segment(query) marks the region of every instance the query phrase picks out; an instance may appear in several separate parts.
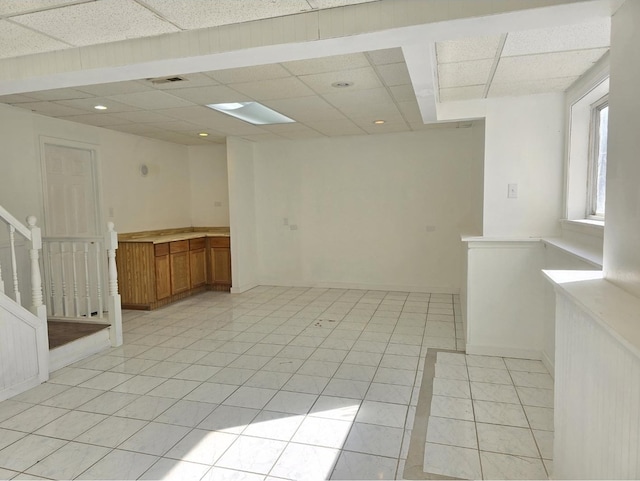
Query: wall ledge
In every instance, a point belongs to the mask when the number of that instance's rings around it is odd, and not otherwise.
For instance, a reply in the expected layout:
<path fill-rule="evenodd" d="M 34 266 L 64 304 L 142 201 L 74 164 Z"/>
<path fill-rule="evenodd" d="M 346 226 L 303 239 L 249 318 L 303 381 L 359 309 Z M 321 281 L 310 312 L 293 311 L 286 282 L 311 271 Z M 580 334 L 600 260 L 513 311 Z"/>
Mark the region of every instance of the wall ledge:
<path fill-rule="evenodd" d="M 571 300 L 597 322 L 600 326 L 638 358 L 640 358 L 640 298 L 636 297 L 604 278 L 602 271 L 565 271 L 543 270 L 544 275 L 553 285 L 557 293 L 565 296 Z"/>
<path fill-rule="evenodd" d="M 590 264 L 596 269 L 601 270 L 603 262 L 603 256 L 602 251 L 584 244 L 565 238 L 543 238 L 542 242 L 545 246 L 550 245 L 583 261 Z"/>

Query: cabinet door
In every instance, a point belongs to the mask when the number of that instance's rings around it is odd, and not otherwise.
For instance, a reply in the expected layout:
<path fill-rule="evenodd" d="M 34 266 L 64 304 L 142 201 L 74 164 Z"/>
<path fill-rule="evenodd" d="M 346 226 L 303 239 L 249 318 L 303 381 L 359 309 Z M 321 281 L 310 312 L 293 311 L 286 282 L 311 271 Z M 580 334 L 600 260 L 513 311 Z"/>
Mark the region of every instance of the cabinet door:
<path fill-rule="evenodd" d="M 159 300 L 169 297 L 171 294 L 170 266 L 169 255 L 155 257 L 156 287 L 156 299 Z"/>
<path fill-rule="evenodd" d="M 189 252 L 190 260 L 190 265 L 191 287 L 192 288 L 198 287 L 204 285 L 206 282 L 206 256 L 205 249 L 201 249 L 197 250 L 193 250 Z"/>
<path fill-rule="evenodd" d="M 171 282 L 171 291 L 173 295 L 190 290 L 190 276 L 189 255 L 189 251 L 184 252 L 170 254 Z"/>
<path fill-rule="evenodd" d="M 229 248 L 211 248 L 211 266 L 212 280 L 214 284 L 231 284 L 231 257 Z"/>

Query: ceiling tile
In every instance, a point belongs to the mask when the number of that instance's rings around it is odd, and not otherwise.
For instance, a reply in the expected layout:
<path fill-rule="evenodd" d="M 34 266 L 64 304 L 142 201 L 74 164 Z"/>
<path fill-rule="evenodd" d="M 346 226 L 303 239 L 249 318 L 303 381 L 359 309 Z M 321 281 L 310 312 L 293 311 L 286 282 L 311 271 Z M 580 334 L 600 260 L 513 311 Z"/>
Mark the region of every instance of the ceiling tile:
<path fill-rule="evenodd" d="M 83 110 L 87 112 L 96 113 L 95 105 L 103 105 L 107 107 L 108 112 L 106 111 L 99 112 L 105 114 L 138 110 L 136 107 L 126 104 L 120 103 L 109 98 L 99 97 L 91 97 L 93 98 L 66 100 L 56 101 L 55 104 L 62 105 Z"/>
<path fill-rule="evenodd" d="M 493 62 L 490 58 L 486 60 L 478 60 L 447 64 L 442 64 L 438 65 L 438 77 L 440 88 L 448 88 L 475 85 L 486 84 Z"/>
<path fill-rule="evenodd" d="M 159 140 L 186 145 L 195 145 L 204 143 L 197 137 L 193 137 L 186 134 L 181 133 L 177 132 L 161 131 L 155 132 L 156 131 L 142 134 L 143 136 Z"/>
<path fill-rule="evenodd" d="M 307 130 L 301 130 L 293 132 L 286 132 L 279 135 L 287 139 L 294 140 L 304 139 L 325 137 L 326 136 L 317 131 L 310 128 L 305 129 Z"/>
<path fill-rule="evenodd" d="M 0 96 L 0 103 L 11 104 L 16 104 L 20 103 L 33 102 L 37 99 L 21 94 L 11 94 L 9 95 Z"/>
<path fill-rule="evenodd" d="M 52 36 L 76 46 L 92 45 L 99 43 L 111 42 L 131 38 L 157 35 L 180 31 L 177 27 L 161 19 L 151 11 L 134 2 L 127 0 L 101 0 L 88 3 L 73 5 L 55 9 L 17 16 L 11 19 L 17 23 Z"/>
<path fill-rule="evenodd" d="M 157 128 L 150 124 L 128 123 L 130 124 L 125 124 L 109 126 L 109 130 L 115 130 L 127 133 L 139 135 L 143 135 L 148 132 L 158 131 L 162 129 Z"/>
<path fill-rule="evenodd" d="M 203 106 L 196 105 L 191 107 L 182 107 L 170 109 L 161 109 L 156 112 L 158 113 L 175 119 L 195 122 L 199 122 L 208 120 L 212 118 L 217 118 L 219 114 L 211 109 Z"/>
<path fill-rule="evenodd" d="M 254 81 L 289 77 L 291 74 L 279 64 L 269 64 L 267 65 L 260 65 L 248 67 L 230 69 L 215 71 L 205 72 L 205 74 L 223 84 L 250 82 Z"/>
<path fill-rule="evenodd" d="M 335 120 L 346 118 L 343 114 L 322 98 L 317 96 L 309 96 L 311 97 L 294 98 L 268 101 L 264 102 L 265 105 L 293 119 L 301 122 L 310 121 Z"/>
<path fill-rule="evenodd" d="M 365 134 L 365 131 L 349 120 L 346 119 L 342 120 L 308 122 L 307 125 L 311 128 L 318 131 L 323 134 L 331 137 L 336 136 L 357 135 L 361 135 Z"/>
<path fill-rule="evenodd" d="M 369 62 L 363 53 L 350 54 L 295 61 L 282 63 L 282 65 L 294 75 L 306 75 L 344 70 L 370 66 Z"/>
<path fill-rule="evenodd" d="M 501 58 L 493 79 L 493 83 L 503 83 L 542 79 L 579 76 L 585 72 L 606 53 L 608 49 L 600 49 L 584 50 L 512 57 Z"/>
<path fill-rule="evenodd" d="M 369 67 L 364 68 L 348 70 L 301 76 L 297 77 L 316 92 L 322 94 L 334 92 L 339 89 L 331 85 L 336 82 L 353 82 L 352 86 L 347 88 L 350 90 L 359 90 L 383 87 L 373 68 Z"/>
<path fill-rule="evenodd" d="M 298 79 L 294 77 L 289 77 L 282 79 L 276 79 L 234 84 L 229 85 L 234 89 L 258 101 L 315 95 L 313 91 Z"/>
<path fill-rule="evenodd" d="M 266 133 L 262 134 L 244 135 L 243 134 L 242 138 L 249 141 L 255 142 L 259 142 L 279 140 L 283 140 L 283 137 L 273 133 Z"/>
<path fill-rule="evenodd" d="M 4 20 L 0 20 L 0 58 L 6 58 L 44 52 L 68 48 L 68 45 L 64 43 L 41 34 L 19 25 L 14 24 Z M 8 2 L 2 2 L 1 5 Z"/>
<path fill-rule="evenodd" d="M 262 130 L 268 131 L 280 135 L 287 132 L 306 131 L 309 127 L 305 124 L 298 122 L 293 123 L 266 125 L 262 126 Z"/>
<path fill-rule="evenodd" d="M 125 81 L 123 82 L 117 82 L 76 87 L 76 89 L 98 97 L 105 97 L 122 94 L 147 91 L 151 88 L 137 81 Z"/>
<path fill-rule="evenodd" d="M 378 73 L 381 77 L 385 85 L 390 86 L 406 85 L 411 84 L 411 79 L 406 64 L 404 63 L 399 63 L 377 66 L 376 69 Z"/>
<path fill-rule="evenodd" d="M 309 10 L 309 4 L 304 0 L 218 0 L 214 1 L 208 0 L 143 0 L 145 4 L 157 11 L 162 16 L 184 29 L 195 29 L 250 21 L 265 18 L 269 18 L 297 13 L 304 10 Z"/>
<path fill-rule="evenodd" d="M 150 88 L 158 90 L 178 90 L 188 88 L 200 87 L 218 85 L 217 81 L 203 73 L 193 73 L 189 74 L 170 75 L 162 77 L 164 78 L 176 76 L 182 78 L 182 81 L 162 83 L 154 83 L 147 79 L 140 79 L 138 82 L 144 85 L 148 85 Z"/>
<path fill-rule="evenodd" d="M 119 117 L 107 114 L 88 114 L 84 115 L 72 116 L 57 117 L 63 120 L 66 120 L 78 123 L 86 124 L 103 127 L 104 126 L 116 125 L 120 125 L 130 123 L 129 121 L 119 118 Z"/>
<path fill-rule="evenodd" d="M 32 11 L 47 8 L 52 8 L 72 3 L 78 3 L 74 0 L 15 0 L 11 1 L 6 1 L 0 2 L 0 16 L 9 16 Z"/>
<path fill-rule="evenodd" d="M 436 44 L 437 59 L 439 64 L 458 62 L 464 62 L 473 60 L 492 59 L 495 57 L 500 43 L 501 35 L 476 37 L 450 41 L 440 42 Z"/>
<path fill-rule="evenodd" d="M 579 77 L 574 75 L 574 77 L 554 78 L 502 83 L 493 82 L 488 93 L 488 97 L 496 97 L 518 95 L 528 95 L 551 92 L 562 92 L 569 88 Z"/>
<path fill-rule="evenodd" d="M 397 114 L 388 115 L 383 118 L 372 118 L 368 116 L 359 116 L 357 115 L 350 118 L 350 120 L 360 127 L 366 129 L 373 128 L 375 129 L 381 125 L 397 123 L 404 124 L 406 128 L 406 123 L 404 118 L 400 112 L 396 113 Z M 374 120 L 383 120 L 386 122 L 383 124 L 374 124 Z"/>
<path fill-rule="evenodd" d="M 408 123 L 415 122 L 423 122 L 422 116 L 419 108 L 417 103 L 415 101 L 411 102 L 398 102 L 398 107 L 404 118 Z"/>
<path fill-rule="evenodd" d="M 408 101 L 416 101 L 416 96 L 412 85 L 400 85 L 396 86 L 389 87 L 393 97 L 397 102 Z"/>
<path fill-rule="evenodd" d="M 324 98 L 341 111 L 348 115 L 354 115 L 369 116 L 373 118 L 383 118 L 388 115 L 397 114 L 398 109 L 385 88 L 372 89 L 359 91 L 344 91 L 336 92 L 324 95 Z"/>
<path fill-rule="evenodd" d="M 472 99 L 483 98 L 485 86 L 483 84 L 478 86 L 472 86 L 449 88 L 441 88 L 439 92 L 439 98 L 440 102 L 459 101 Z"/>
<path fill-rule="evenodd" d="M 197 122 L 190 122 L 178 120 L 167 120 L 169 121 L 154 122 L 149 124 L 155 129 L 170 131 L 201 131 L 205 129 L 199 129 L 199 126 Z"/>
<path fill-rule="evenodd" d="M 201 87 L 182 89 L 170 92 L 171 94 L 199 105 L 205 105 L 213 103 L 234 102 L 248 101 L 252 100 L 251 98 L 223 85 L 216 85 L 218 86 Z"/>
<path fill-rule="evenodd" d="M 32 102 L 30 103 L 22 103 L 15 105 L 18 107 L 33 111 L 39 114 L 55 117 L 63 116 L 80 115 L 86 114 L 87 111 L 51 102 Z"/>
<path fill-rule="evenodd" d="M 378 125 L 372 124 L 362 126 L 362 129 L 366 131 L 369 134 L 379 134 L 397 132 L 406 132 L 411 130 L 407 123 L 404 122 L 400 123 L 386 122 L 383 124 Z"/>
<path fill-rule="evenodd" d="M 164 115 L 160 114 L 154 111 L 139 110 L 141 111 L 123 112 L 117 113 L 117 117 L 131 122 L 139 123 L 160 122 L 169 121 L 172 119 Z"/>
<path fill-rule="evenodd" d="M 82 91 L 76 89 L 66 88 L 62 88 L 60 89 L 48 90 L 28 93 L 29 95 L 39 100 L 46 101 L 67 100 L 78 99 L 91 98 L 92 95 Z"/>
<path fill-rule="evenodd" d="M 400 63 L 405 61 L 403 55 L 402 50 L 399 46 L 398 48 L 384 49 L 373 51 L 367 52 L 367 55 L 371 61 L 374 65 L 380 65 L 396 63 Z"/>
<path fill-rule="evenodd" d="M 140 109 L 152 110 L 173 108 L 190 106 L 192 103 L 185 100 L 164 92 L 154 90 L 150 91 L 133 93 L 116 95 L 109 97 L 111 100 L 136 107 Z"/>
<path fill-rule="evenodd" d="M 378 0 L 309 0 L 309 3 L 315 7 L 321 9 L 337 7 L 373 2 Z"/>
<path fill-rule="evenodd" d="M 610 43 L 610 18 L 603 18 L 597 22 L 585 24 L 571 25 L 544 29 L 515 32 L 509 33 L 502 53 L 502 57 L 565 51 L 608 47 Z"/>

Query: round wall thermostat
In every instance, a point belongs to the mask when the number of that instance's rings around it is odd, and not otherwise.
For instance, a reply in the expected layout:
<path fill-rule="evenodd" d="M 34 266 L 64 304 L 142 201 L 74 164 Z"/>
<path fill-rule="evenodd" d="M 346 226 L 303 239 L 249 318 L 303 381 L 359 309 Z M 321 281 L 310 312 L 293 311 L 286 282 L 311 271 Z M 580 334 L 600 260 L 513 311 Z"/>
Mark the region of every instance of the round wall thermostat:
<path fill-rule="evenodd" d="M 148 175 L 149 169 L 147 165 L 145 164 L 141 164 L 139 168 L 140 174 L 144 177 L 146 177 Z"/>

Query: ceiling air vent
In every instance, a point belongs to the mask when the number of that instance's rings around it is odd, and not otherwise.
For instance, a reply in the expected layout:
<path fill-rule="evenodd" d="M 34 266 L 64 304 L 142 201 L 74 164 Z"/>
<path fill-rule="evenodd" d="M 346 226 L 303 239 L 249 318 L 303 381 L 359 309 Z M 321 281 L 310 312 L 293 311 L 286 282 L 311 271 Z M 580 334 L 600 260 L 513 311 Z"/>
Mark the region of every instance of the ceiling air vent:
<path fill-rule="evenodd" d="M 177 76 L 173 76 L 169 77 L 153 78 L 147 79 L 147 80 L 154 84 L 164 84 L 177 82 L 186 81 L 187 79 Z"/>

